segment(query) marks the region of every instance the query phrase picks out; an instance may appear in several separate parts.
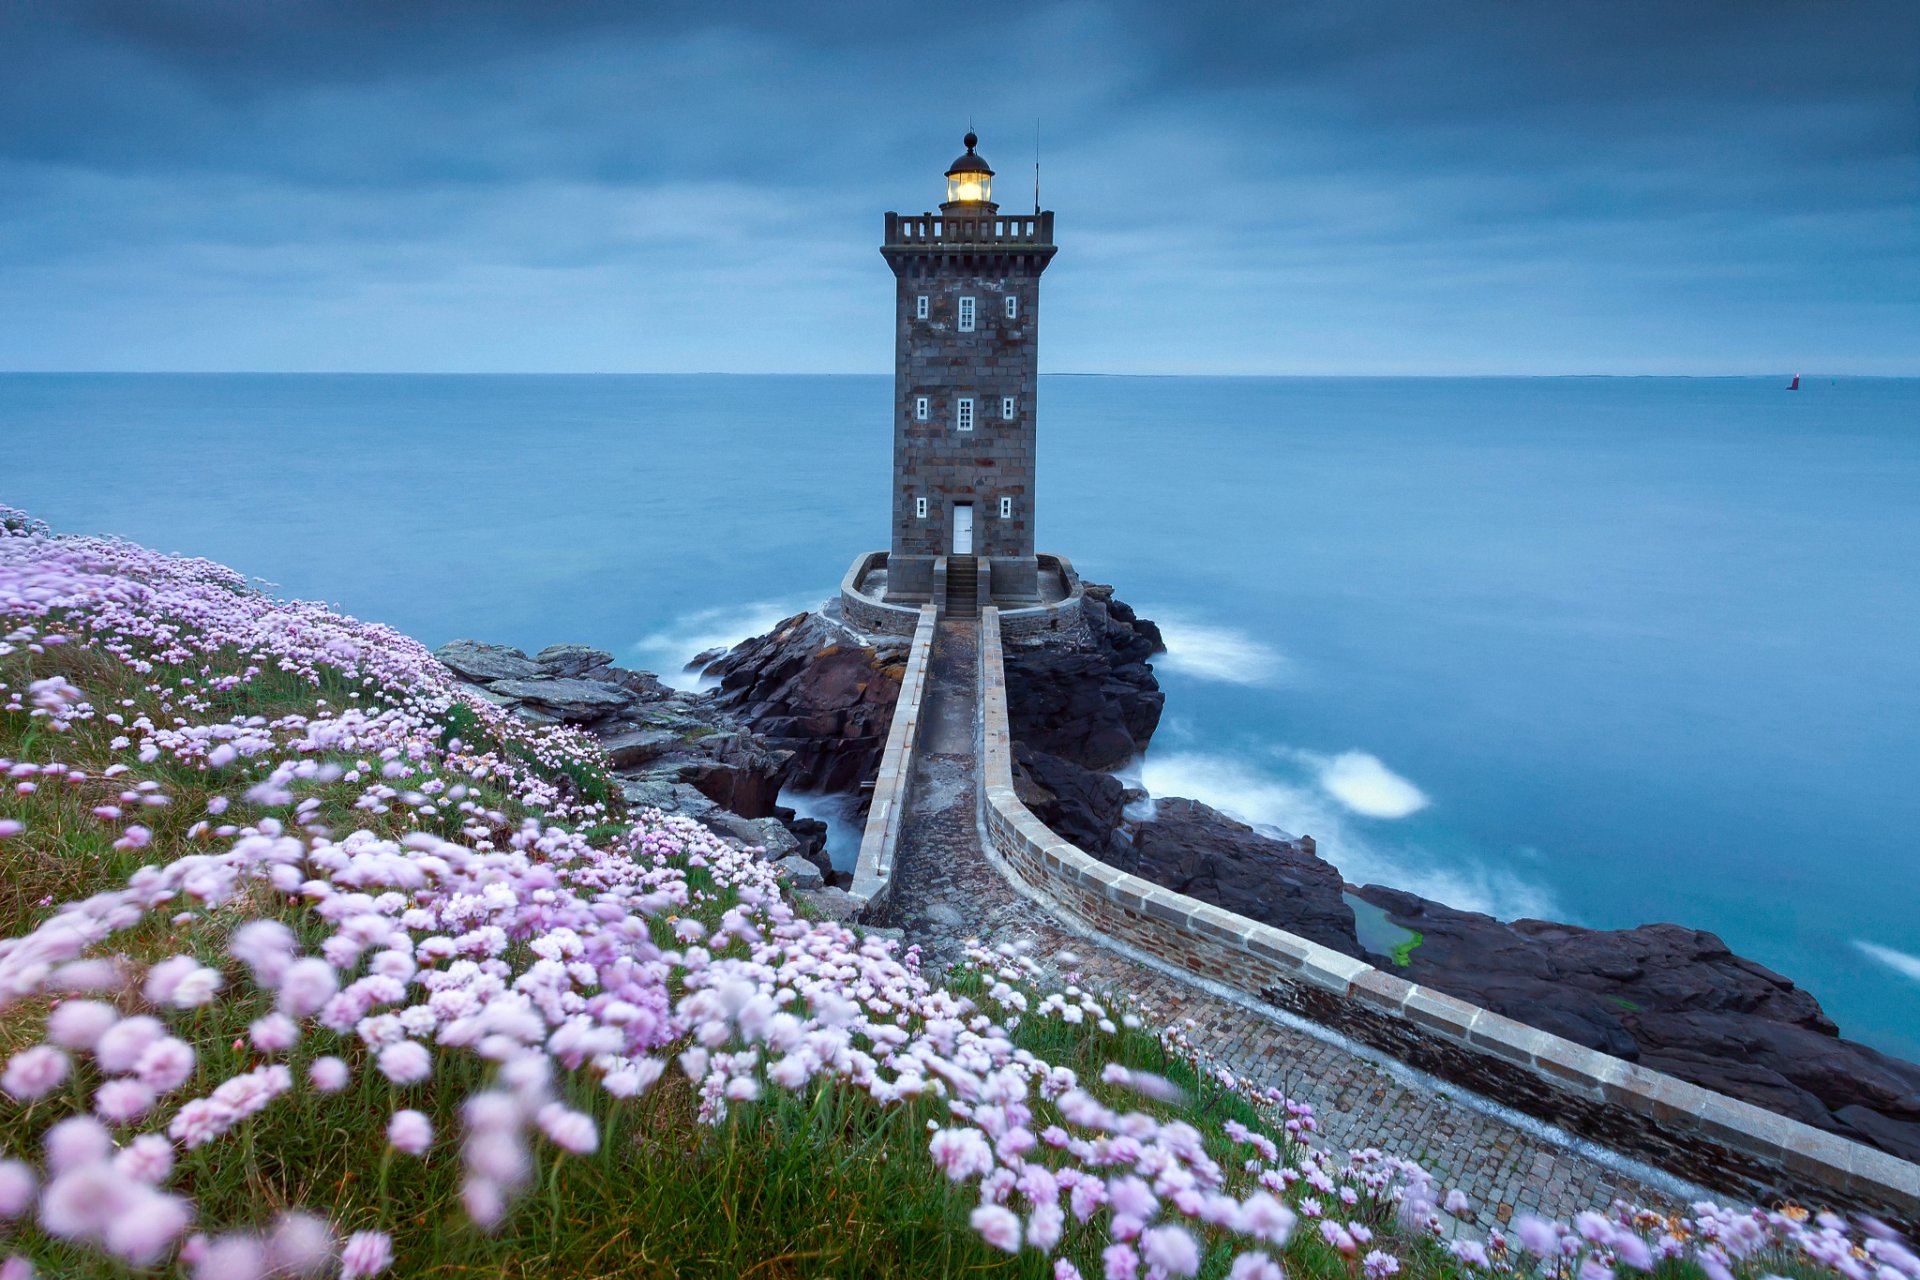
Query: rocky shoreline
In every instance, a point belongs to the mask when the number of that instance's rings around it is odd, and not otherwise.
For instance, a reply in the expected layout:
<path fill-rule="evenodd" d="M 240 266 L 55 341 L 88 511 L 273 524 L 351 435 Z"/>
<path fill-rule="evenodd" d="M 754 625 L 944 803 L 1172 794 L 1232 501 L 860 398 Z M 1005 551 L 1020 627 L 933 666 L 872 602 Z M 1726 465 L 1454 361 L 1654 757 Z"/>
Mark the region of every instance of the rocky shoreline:
<path fill-rule="evenodd" d="M 1160 632 L 1102 586 L 1086 586 L 1087 635 L 1077 644 L 1007 642 L 1007 707 L 1016 743 L 1016 787 L 1024 803 L 1054 831 L 1109 864 L 1536 1027 L 1913 1160 L 1920 1160 L 1920 1067 L 1842 1038 L 1816 1000 L 1785 977 L 1730 951 L 1716 935 L 1667 923 L 1602 931 L 1534 920 L 1503 922 L 1380 885 L 1350 886 L 1306 836 L 1278 838 L 1190 799 L 1145 797 L 1110 774 L 1146 750 L 1165 704 L 1149 660 L 1163 649 Z M 616 668 L 606 651 L 558 644 L 536 654 L 460 640 L 436 653 L 478 693 L 531 719 L 574 724 L 602 740 L 629 802 L 684 813 L 776 859 L 797 888 L 826 911 L 844 913 L 846 879 L 826 858 L 824 826 L 778 804 L 781 790 L 856 795 L 878 769 L 909 647 L 904 637 L 864 634 L 831 604 L 695 664 L 716 686 L 696 694 L 669 688 L 649 673 Z M 1419 942 L 1389 956 L 1364 946 L 1351 904 L 1364 902 Z"/>

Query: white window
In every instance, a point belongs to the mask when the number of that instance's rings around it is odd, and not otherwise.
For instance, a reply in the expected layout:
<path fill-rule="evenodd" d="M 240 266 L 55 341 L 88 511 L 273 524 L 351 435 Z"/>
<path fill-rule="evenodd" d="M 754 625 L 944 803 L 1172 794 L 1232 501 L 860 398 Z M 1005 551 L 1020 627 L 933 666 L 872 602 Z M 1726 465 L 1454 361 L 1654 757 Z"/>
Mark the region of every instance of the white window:
<path fill-rule="evenodd" d="M 958 308 L 958 330 L 962 332 L 971 332 L 975 330 L 975 310 L 976 298 L 969 296 L 964 296 L 959 299 Z"/>
<path fill-rule="evenodd" d="M 1015 417 L 1015 398 L 1011 396 L 1004 396 L 1001 401 L 1001 417 L 1003 421 L 1013 421 Z"/>
<path fill-rule="evenodd" d="M 965 432 L 974 430 L 974 400 L 968 396 L 958 399 L 956 407 L 956 424 L 957 430 Z"/>
<path fill-rule="evenodd" d="M 916 299 L 916 320 L 926 320 L 929 316 L 929 296 L 920 294 Z"/>
<path fill-rule="evenodd" d="M 924 497 L 920 497 L 915 500 L 915 510 L 916 518 L 925 519 L 928 513 L 928 500 Z"/>
<path fill-rule="evenodd" d="M 1005 314 L 1008 319 L 1013 319 L 1017 318 L 1018 310 L 1017 297 L 1014 295 L 1008 295 L 1005 299 Z"/>
<path fill-rule="evenodd" d="M 1011 518 L 1013 511 L 1013 499 L 1010 497 L 1001 497 L 999 501 L 999 512 L 1001 518 Z"/>
<path fill-rule="evenodd" d="M 914 415 L 916 420 L 925 422 L 930 419 L 930 399 L 926 396 L 916 396 L 914 403 Z"/>

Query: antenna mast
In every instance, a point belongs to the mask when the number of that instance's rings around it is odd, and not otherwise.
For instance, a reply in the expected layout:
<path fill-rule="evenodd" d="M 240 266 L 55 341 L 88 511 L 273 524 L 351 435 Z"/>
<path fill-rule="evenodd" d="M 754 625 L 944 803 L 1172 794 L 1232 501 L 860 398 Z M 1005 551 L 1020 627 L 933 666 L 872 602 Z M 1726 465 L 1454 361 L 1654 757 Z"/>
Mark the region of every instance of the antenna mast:
<path fill-rule="evenodd" d="M 1038 118 L 1036 118 L 1035 135 L 1035 169 L 1034 192 L 1035 203 L 1034 210 L 1036 217 L 1041 213 L 1040 189 L 1040 128 Z"/>

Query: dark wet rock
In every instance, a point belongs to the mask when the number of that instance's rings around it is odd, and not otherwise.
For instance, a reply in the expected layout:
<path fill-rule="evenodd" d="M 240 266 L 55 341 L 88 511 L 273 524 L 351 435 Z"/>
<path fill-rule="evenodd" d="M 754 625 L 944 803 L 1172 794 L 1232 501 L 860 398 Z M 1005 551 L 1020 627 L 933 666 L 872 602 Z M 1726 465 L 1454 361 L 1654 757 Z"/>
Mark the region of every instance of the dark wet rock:
<path fill-rule="evenodd" d="M 611 666 L 613 656 L 610 652 L 579 644 L 556 644 L 540 650 L 533 659 L 546 675 L 563 678 L 576 677 L 595 668 Z"/>
<path fill-rule="evenodd" d="M 461 638 L 434 650 L 434 656 L 442 663 L 467 680 L 483 684 L 491 681 L 532 679 L 542 675 L 541 666 L 519 649 Z"/>
<path fill-rule="evenodd" d="M 1552 1033 L 1826 1129 L 1843 1132 L 1909 1159 L 1920 1158 L 1920 1067 L 1842 1038 L 1813 996 L 1766 966 L 1733 953 L 1716 934 L 1672 924 L 1654 924 L 1619 930 L 1594 930 L 1539 920 L 1504 922 L 1382 886 L 1367 885 L 1356 895 L 1385 910 L 1390 921 L 1423 934 L 1398 974 Z"/>
<path fill-rule="evenodd" d="M 571 722 L 589 722 L 600 719 L 635 702 L 636 694 L 617 685 L 588 680 L 565 678 L 496 680 L 489 688 L 496 695 L 513 698 Z"/>
<path fill-rule="evenodd" d="M 769 634 L 742 643 L 706 671 L 720 681 L 714 704 L 731 712 L 774 747 L 792 752 L 787 784 L 810 792 L 850 793 L 877 773 L 910 647 L 905 637 L 863 637 L 823 613 L 804 613 L 785 620 Z"/>
<path fill-rule="evenodd" d="M 1364 954 L 1357 940 L 1352 910 L 1345 901 L 1340 873 L 1318 857 L 1312 839 L 1275 839 L 1193 800 L 1160 800 L 1153 819 L 1133 825 L 1130 845 L 1121 844 L 1106 852 L 1088 850 L 1110 865 L 1195 898 L 1305 938 L 1356 958 Z"/>
<path fill-rule="evenodd" d="M 1112 775 L 1089 770 L 1062 758 L 1016 744 L 1014 751 L 1014 782 L 1017 795 L 1030 811 L 1059 836 L 1096 855 L 1105 850 L 1121 822 L 1126 800 L 1126 788 Z"/>
<path fill-rule="evenodd" d="M 683 669 L 687 672 L 693 672 L 704 673 L 709 666 L 723 658 L 729 652 L 725 646 L 717 646 L 703 651 L 692 658 Z"/>
<path fill-rule="evenodd" d="M 1158 724 L 1165 701 L 1147 659 L 1164 647 L 1154 623 L 1138 619 L 1131 608 L 1113 599 L 1111 587 L 1087 583 L 1083 605 L 1087 636 L 1081 643 L 1063 643 L 1055 636 L 1041 642 L 1010 640 L 1005 647 L 1009 725 L 1014 742 L 1096 771 L 1118 768 L 1143 752 Z"/>

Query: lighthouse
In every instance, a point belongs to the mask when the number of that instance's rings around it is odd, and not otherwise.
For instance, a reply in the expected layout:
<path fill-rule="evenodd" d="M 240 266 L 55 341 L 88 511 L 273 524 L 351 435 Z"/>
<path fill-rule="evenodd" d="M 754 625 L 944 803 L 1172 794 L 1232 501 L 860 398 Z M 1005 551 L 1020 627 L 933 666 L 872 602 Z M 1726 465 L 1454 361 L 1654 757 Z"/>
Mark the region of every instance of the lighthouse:
<path fill-rule="evenodd" d="M 892 530 L 885 592 L 888 603 L 940 602 L 952 614 L 967 616 L 976 597 L 1012 605 L 1036 602 L 1039 592 L 1035 539 L 1035 465 L 1039 279 L 1055 252 L 1052 212 L 1006 215 L 992 199 L 993 170 L 977 151 L 978 137 L 968 131 L 964 151 L 946 170 L 946 196 L 937 213 L 886 214 L 882 252 L 896 280 Z"/>

